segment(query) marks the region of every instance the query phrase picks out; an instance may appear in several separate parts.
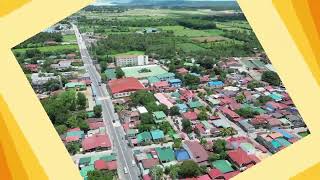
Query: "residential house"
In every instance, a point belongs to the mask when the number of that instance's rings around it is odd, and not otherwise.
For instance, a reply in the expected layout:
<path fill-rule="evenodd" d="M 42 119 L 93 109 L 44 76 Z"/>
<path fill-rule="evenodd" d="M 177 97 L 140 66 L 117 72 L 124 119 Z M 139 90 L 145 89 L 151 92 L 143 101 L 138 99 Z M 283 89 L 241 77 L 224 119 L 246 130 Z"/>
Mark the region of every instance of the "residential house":
<path fill-rule="evenodd" d="M 167 120 L 167 118 L 166 114 L 162 111 L 155 111 L 157 112 L 153 112 L 153 118 L 155 122 L 156 123 L 160 123 Z"/>
<path fill-rule="evenodd" d="M 82 142 L 82 145 L 83 151 L 87 152 L 105 150 L 111 149 L 111 147 L 112 145 L 108 135 L 106 134 L 98 134 L 93 136 L 85 138 Z"/>
<path fill-rule="evenodd" d="M 170 79 L 169 82 L 170 86 L 176 88 L 180 88 L 182 84 L 182 81 L 179 79 Z"/>
<path fill-rule="evenodd" d="M 185 149 L 193 160 L 197 163 L 201 165 L 206 165 L 208 164 L 208 160 L 209 156 L 207 152 L 201 144 L 197 141 L 192 141 L 186 140 L 188 141 L 184 141 L 183 144 L 184 149 Z"/>

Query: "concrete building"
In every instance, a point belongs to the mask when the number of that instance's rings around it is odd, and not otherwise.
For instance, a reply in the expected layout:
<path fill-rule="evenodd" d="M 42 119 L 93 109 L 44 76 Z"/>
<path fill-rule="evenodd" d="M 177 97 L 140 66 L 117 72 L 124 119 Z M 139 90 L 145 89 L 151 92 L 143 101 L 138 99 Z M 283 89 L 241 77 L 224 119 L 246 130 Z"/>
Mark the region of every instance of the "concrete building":
<path fill-rule="evenodd" d="M 148 57 L 147 55 L 118 55 L 120 56 L 116 56 L 116 65 L 120 67 L 135 66 L 141 66 L 149 64 Z"/>

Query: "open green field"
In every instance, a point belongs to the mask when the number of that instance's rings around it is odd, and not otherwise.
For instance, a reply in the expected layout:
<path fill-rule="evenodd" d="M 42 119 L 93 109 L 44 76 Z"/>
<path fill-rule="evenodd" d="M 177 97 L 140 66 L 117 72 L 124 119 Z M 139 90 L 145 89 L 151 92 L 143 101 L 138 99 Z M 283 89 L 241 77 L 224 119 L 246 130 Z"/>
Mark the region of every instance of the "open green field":
<path fill-rule="evenodd" d="M 183 44 L 178 44 L 178 49 L 179 47 L 182 51 L 186 52 L 190 52 L 197 51 L 205 50 L 205 49 L 193 43 L 181 43 Z"/>
<path fill-rule="evenodd" d="M 233 12 L 234 11 L 216 11 L 209 9 L 185 10 L 187 9 L 182 10 L 176 9 L 130 9 L 127 11 L 119 13 L 103 12 L 80 12 L 80 14 L 92 19 L 103 19 L 110 20 L 115 19 L 120 20 L 141 19 L 154 19 L 168 17 L 172 18 L 177 17 L 181 17 L 187 15 L 214 15 L 229 14 Z"/>
<path fill-rule="evenodd" d="M 248 22 L 244 21 L 229 21 L 225 22 L 218 22 L 216 23 L 218 28 L 225 30 L 237 30 L 242 32 L 245 31 L 251 31 L 251 28 Z"/>
<path fill-rule="evenodd" d="M 297 133 L 302 137 L 305 137 L 309 135 L 309 133 L 307 132 L 299 132 L 301 133 Z"/>
<path fill-rule="evenodd" d="M 32 49 L 37 49 L 41 51 L 42 52 L 53 52 L 65 50 L 71 50 L 78 51 L 79 49 L 78 50 L 78 45 L 74 44 L 70 45 L 61 45 L 51 46 L 47 46 L 35 48 L 31 48 L 15 49 L 12 51 L 17 52 L 23 53 L 27 50 Z"/>
<path fill-rule="evenodd" d="M 69 43 L 76 42 L 76 36 L 73 34 L 69 34 L 71 35 L 63 35 L 63 42 L 68 42 Z"/>
<path fill-rule="evenodd" d="M 142 51 L 129 51 L 125 53 L 116 54 L 115 56 L 128 55 L 143 55 L 146 53 Z"/>
<path fill-rule="evenodd" d="M 184 26 L 161 26 L 157 28 L 168 31 L 174 31 L 174 34 L 177 36 L 181 36 L 196 37 L 213 36 L 219 36 L 223 34 L 223 31 L 219 29 L 202 30 L 198 30 L 182 27 Z"/>

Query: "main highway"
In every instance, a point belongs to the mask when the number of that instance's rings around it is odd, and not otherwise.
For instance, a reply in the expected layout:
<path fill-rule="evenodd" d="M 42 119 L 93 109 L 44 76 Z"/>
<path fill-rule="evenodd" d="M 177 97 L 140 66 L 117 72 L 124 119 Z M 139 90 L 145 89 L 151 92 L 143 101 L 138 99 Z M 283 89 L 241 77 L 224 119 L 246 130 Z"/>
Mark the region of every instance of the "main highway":
<path fill-rule="evenodd" d="M 105 84 L 101 83 L 101 78 L 93 63 L 92 59 L 87 49 L 85 40 L 84 39 L 79 31 L 78 27 L 74 24 L 72 24 L 77 40 L 82 60 L 83 60 L 86 71 L 88 72 L 92 83 L 91 85 L 94 93 L 95 93 L 96 99 L 102 107 L 102 112 L 103 118 L 109 138 L 112 140 L 112 150 L 117 154 L 118 172 L 119 178 L 122 180 L 139 180 L 139 171 L 136 164 L 135 166 L 132 162 L 133 158 L 132 148 L 128 147 L 124 137 L 124 132 L 121 126 L 117 125 L 119 120 L 114 110 L 111 97 L 106 89 Z M 128 170 L 125 173 L 125 167 Z"/>

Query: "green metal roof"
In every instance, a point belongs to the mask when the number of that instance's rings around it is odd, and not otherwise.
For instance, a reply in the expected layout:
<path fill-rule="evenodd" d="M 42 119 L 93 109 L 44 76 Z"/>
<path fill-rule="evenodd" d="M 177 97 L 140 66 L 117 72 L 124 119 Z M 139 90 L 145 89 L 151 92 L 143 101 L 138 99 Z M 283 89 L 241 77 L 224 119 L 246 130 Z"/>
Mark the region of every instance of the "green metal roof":
<path fill-rule="evenodd" d="M 67 132 L 66 135 L 66 137 L 76 136 L 80 138 L 82 138 L 84 135 L 84 131 L 70 131 L 72 132 Z"/>
<path fill-rule="evenodd" d="M 282 146 L 278 141 L 274 140 L 272 140 L 271 143 L 273 147 L 277 149 L 281 147 Z"/>
<path fill-rule="evenodd" d="M 116 79 L 116 73 L 115 69 L 106 69 L 105 72 L 104 72 L 108 79 Z"/>
<path fill-rule="evenodd" d="M 158 130 L 153 130 L 150 132 L 153 140 L 156 140 L 164 138 L 164 132 L 162 130 L 156 129 Z"/>
<path fill-rule="evenodd" d="M 91 159 L 91 157 L 84 157 L 79 159 L 79 164 L 85 164 L 90 163 Z"/>
<path fill-rule="evenodd" d="M 137 135 L 138 144 L 139 143 L 140 143 L 144 141 L 147 141 L 152 139 L 152 137 L 150 133 L 151 132 L 145 132 L 147 131 L 143 132 Z"/>
<path fill-rule="evenodd" d="M 158 82 L 160 82 L 160 79 L 158 77 L 152 76 L 150 77 L 148 77 L 148 82 L 151 84 Z"/>
<path fill-rule="evenodd" d="M 212 129 L 214 126 L 207 121 L 201 121 L 201 122 L 205 127 L 207 129 Z"/>
<path fill-rule="evenodd" d="M 115 154 L 112 154 L 108 155 L 100 157 L 100 160 L 103 160 L 107 162 L 114 161 L 116 160 L 116 155 Z"/>
<path fill-rule="evenodd" d="M 193 102 L 189 102 L 188 104 L 190 108 L 197 108 L 203 106 L 199 101 L 191 101 Z"/>
<path fill-rule="evenodd" d="M 94 171 L 95 170 L 94 165 L 89 165 L 91 166 L 86 166 L 81 168 L 80 173 L 82 177 L 86 177 L 88 172 L 90 171 Z"/>
<path fill-rule="evenodd" d="M 175 77 L 175 74 L 173 73 L 165 73 L 157 75 L 158 78 L 161 79 L 170 78 Z"/>
<path fill-rule="evenodd" d="M 217 169 L 218 169 L 223 173 L 225 173 L 230 172 L 234 170 L 232 167 L 231 163 L 229 161 L 225 160 L 219 160 L 212 162 L 212 166 L 216 168 Z"/>
<path fill-rule="evenodd" d="M 160 161 L 165 162 L 169 162 L 175 160 L 175 157 L 174 152 L 171 148 L 167 147 L 168 148 L 161 148 L 159 147 L 155 149 L 157 153 L 160 160 Z"/>
<path fill-rule="evenodd" d="M 157 112 L 153 112 L 154 117 L 157 119 L 163 119 L 167 117 L 165 113 L 162 111 L 155 111 Z"/>
<path fill-rule="evenodd" d="M 152 76 L 157 76 L 161 74 L 167 73 L 167 71 L 158 65 L 148 65 L 146 66 L 142 66 L 126 67 L 122 68 L 123 72 L 124 72 L 126 77 L 144 78 L 146 78 Z M 149 72 L 141 73 L 140 70 L 145 68 L 151 71 Z"/>
<path fill-rule="evenodd" d="M 291 145 L 291 143 L 285 139 L 283 138 L 277 138 L 276 141 L 278 141 L 282 146 L 286 147 Z"/>
<path fill-rule="evenodd" d="M 86 87 L 86 85 L 84 83 L 80 82 L 68 82 L 70 83 L 66 83 L 65 86 L 67 88 L 71 88 L 82 87 Z"/>
<path fill-rule="evenodd" d="M 173 97 L 175 97 L 179 98 L 181 96 L 179 92 L 175 92 L 171 93 L 172 98 Z"/>
<path fill-rule="evenodd" d="M 248 143 L 241 143 L 240 146 L 243 150 L 247 152 L 251 152 L 255 150 L 255 148 L 252 144 Z"/>

